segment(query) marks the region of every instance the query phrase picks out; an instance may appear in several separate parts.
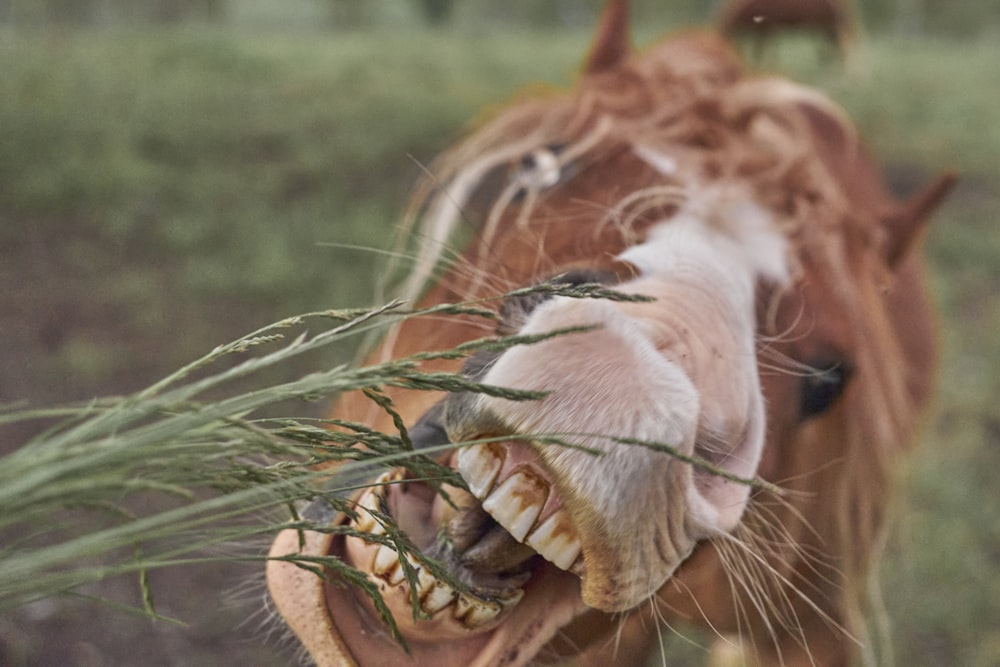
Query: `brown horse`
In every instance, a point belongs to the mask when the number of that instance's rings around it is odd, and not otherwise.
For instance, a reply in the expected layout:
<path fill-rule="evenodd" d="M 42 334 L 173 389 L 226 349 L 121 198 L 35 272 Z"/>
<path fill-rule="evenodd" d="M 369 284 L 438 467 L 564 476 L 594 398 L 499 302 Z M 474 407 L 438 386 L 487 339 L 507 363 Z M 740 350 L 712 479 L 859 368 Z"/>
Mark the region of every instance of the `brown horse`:
<path fill-rule="evenodd" d="M 610 2 L 577 88 L 564 94 L 516 103 L 442 157 L 421 202 L 423 250 L 411 292 L 428 276 L 458 227 L 486 201 L 476 238 L 423 299 L 428 304 L 499 295 L 515 287 L 543 283 L 602 283 L 651 301 L 512 297 L 498 309 L 499 333 L 535 334 L 583 324 L 585 330 L 466 361 L 464 373 L 487 384 L 548 392 L 542 400 L 516 401 L 478 393 L 389 392 L 416 445 L 492 439 L 445 455 L 468 485 L 444 504 L 427 485 L 393 473 L 357 496 L 357 528 L 377 535 L 385 530 L 373 511 L 389 513 L 417 546 L 466 586 L 456 591 L 416 561 L 414 596 L 397 552 L 375 540 L 287 530 L 273 544 L 271 555 L 338 556 L 368 573 L 399 622 L 410 653 L 393 641 L 365 597 L 281 560 L 268 565 L 268 583 L 277 608 L 318 665 L 524 665 L 574 659 L 580 665 L 642 665 L 663 628 L 687 621 L 739 639 L 749 665 L 844 665 L 864 650 L 865 589 L 883 537 L 892 467 L 907 447 L 931 388 L 936 339 L 919 256 L 923 222 L 952 184 L 951 175 L 939 179 L 905 203 L 895 201 L 843 112 L 821 94 L 781 79 L 749 77 L 725 44 L 707 34 L 675 37 L 637 55 L 629 47 L 626 2 Z M 480 320 L 415 319 L 403 323 L 378 354 L 402 355 L 450 347 L 484 334 Z M 362 396 L 343 397 L 336 414 L 391 430 L 392 420 Z M 580 449 L 524 437 L 558 433 Z M 427 369 L 457 371 L 459 362 L 438 361 Z M 418 601 L 430 618 L 413 619 L 411 599 Z"/>
<path fill-rule="evenodd" d="M 818 33 L 836 47 L 842 60 L 846 60 L 855 32 L 855 22 L 848 0 L 728 0 L 720 11 L 717 22 L 720 32 L 728 37 L 733 38 L 743 35 L 753 39 L 755 57 L 759 59 L 762 55 L 765 44 L 777 33 L 790 30 L 798 30 Z"/>

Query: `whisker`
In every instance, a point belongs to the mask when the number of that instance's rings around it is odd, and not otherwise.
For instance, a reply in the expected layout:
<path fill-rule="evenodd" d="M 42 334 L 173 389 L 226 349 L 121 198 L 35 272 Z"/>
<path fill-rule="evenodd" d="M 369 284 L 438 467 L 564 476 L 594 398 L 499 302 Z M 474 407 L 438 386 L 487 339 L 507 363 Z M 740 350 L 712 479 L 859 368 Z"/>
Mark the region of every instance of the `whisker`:
<path fill-rule="evenodd" d="M 893 271 L 874 239 L 886 229 L 863 227 L 882 213 L 852 199 L 856 183 L 836 170 L 867 167 L 853 128 L 838 108 L 817 93 L 774 78 L 741 78 L 739 65 L 714 48 L 668 51 L 665 60 L 629 58 L 610 76 L 586 76 L 576 91 L 513 105 L 427 166 L 411 157 L 425 175 L 390 251 L 326 244 L 386 257 L 392 269 L 407 269 L 399 289 L 412 310 L 420 299 L 456 299 L 483 307 L 484 317 L 429 315 L 414 329 L 392 326 L 380 350 L 383 360 L 416 344 L 435 345 L 450 335 L 531 330 L 553 312 L 569 321 L 592 312 L 538 308 L 530 301 L 500 303 L 501 295 L 578 262 L 600 263 L 630 248 L 638 274 L 662 261 L 665 292 L 672 297 L 670 280 L 700 289 L 715 270 L 734 268 L 733 290 L 710 286 L 659 320 L 631 307 L 608 307 L 606 338 L 590 337 L 595 349 L 547 339 L 545 347 L 521 348 L 483 371 L 483 382 L 506 379 L 514 386 L 544 385 L 545 401 L 530 404 L 488 394 L 472 408 L 456 403 L 469 393 L 461 382 L 436 429 L 451 435 L 463 429 L 505 439 L 536 434 L 523 450 L 486 451 L 484 467 L 502 458 L 507 473 L 533 454 L 561 497 L 585 506 L 571 510 L 587 569 L 617 602 L 650 596 L 636 612 L 612 615 L 599 640 L 561 627 L 544 657 L 592 648 L 627 660 L 638 648 L 624 645 L 643 629 L 643 645 L 667 664 L 668 632 L 680 638 L 686 620 L 706 628 L 717 644 L 734 643 L 749 660 L 798 664 L 826 659 L 810 642 L 827 630 L 842 644 L 855 643 L 858 576 L 880 546 L 879 497 L 874 492 L 911 418 L 910 376 L 882 290 Z M 822 377 L 830 371 L 805 354 L 835 343 L 850 368 L 862 368 L 849 386 L 851 405 L 806 422 L 794 379 Z M 694 548 L 702 548 L 719 580 L 665 579 Z M 749 385 L 754 404 L 719 415 L 712 409 L 730 398 L 711 373 L 734 373 L 734 394 Z M 711 332 L 680 330 L 689 305 L 695 324 L 719 322 L 739 345 L 713 344 Z M 387 388 L 380 409 L 398 424 L 411 423 L 421 401 L 385 408 L 398 397 Z M 576 450 L 595 443 L 612 453 L 595 472 L 577 466 Z M 632 525 L 620 507 L 678 512 Z M 557 460 L 544 450 L 546 432 L 570 439 Z M 685 347 L 698 333 L 715 356 L 706 362 Z M 647 489 L 626 483 L 662 484 L 661 470 L 680 488 L 658 488 L 633 504 Z M 650 535 L 648 521 L 669 521 L 667 530 Z M 700 492 L 742 483 L 739 494 Z M 642 454 L 623 453 L 625 444 L 646 445 Z M 679 369 L 680 379 L 658 364 L 664 359 Z M 474 412 L 464 424 L 448 410 Z M 670 434 L 670 447 L 645 434 Z M 609 565 L 638 568 L 608 575 Z M 729 530 L 733 510 L 743 514 L 736 527 Z M 621 559 L 600 560 L 613 548 Z M 830 161 L 818 152 L 839 151 Z"/>

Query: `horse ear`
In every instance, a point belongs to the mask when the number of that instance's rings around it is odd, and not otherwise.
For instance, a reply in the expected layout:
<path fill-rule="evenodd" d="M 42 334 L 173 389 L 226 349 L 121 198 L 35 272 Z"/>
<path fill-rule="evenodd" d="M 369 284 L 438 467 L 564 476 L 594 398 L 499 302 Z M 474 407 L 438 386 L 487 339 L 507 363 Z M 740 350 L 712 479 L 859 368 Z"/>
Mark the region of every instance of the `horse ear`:
<path fill-rule="evenodd" d="M 956 173 L 948 171 L 942 174 L 883 217 L 883 224 L 887 232 L 887 240 L 885 250 L 887 261 L 890 267 L 895 267 L 906 255 L 912 243 L 916 238 L 933 212 L 953 187 L 957 178 Z"/>
<path fill-rule="evenodd" d="M 585 74 L 594 74 L 611 69 L 628 57 L 631 51 L 631 41 L 629 25 L 629 0 L 610 0 L 606 6 L 599 21 L 597 31 L 583 69 Z"/>

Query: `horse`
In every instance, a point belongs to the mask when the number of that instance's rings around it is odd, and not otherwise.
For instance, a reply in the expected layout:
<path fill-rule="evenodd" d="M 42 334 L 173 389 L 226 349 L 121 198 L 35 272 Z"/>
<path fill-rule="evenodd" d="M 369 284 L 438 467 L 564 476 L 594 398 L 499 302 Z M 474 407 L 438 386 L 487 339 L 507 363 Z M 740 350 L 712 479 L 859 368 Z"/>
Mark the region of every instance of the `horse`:
<path fill-rule="evenodd" d="M 856 30 L 856 23 L 847 0 L 728 0 L 719 11 L 717 22 L 720 32 L 731 39 L 744 35 L 752 38 L 755 58 L 760 61 L 766 43 L 777 33 L 794 29 L 816 33 L 825 38 L 837 51 L 841 59 L 846 61 Z"/>
<path fill-rule="evenodd" d="M 456 445 L 438 457 L 461 476 L 445 503 L 436 489 L 398 469 L 386 472 L 353 497 L 355 512 L 310 509 L 312 520 L 355 531 L 285 530 L 272 543 L 266 578 L 276 609 L 317 665 L 625 665 L 645 664 L 663 629 L 689 623 L 735 643 L 747 665 L 845 665 L 869 652 L 865 626 L 869 585 L 885 538 L 894 467 L 910 447 L 933 387 L 937 326 L 926 288 L 921 250 L 926 222 L 955 180 L 947 171 L 904 201 L 896 198 L 845 112 L 821 93 L 784 79 L 751 75 L 723 39 L 709 33 L 680 33 L 639 52 L 631 47 L 627 1 L 610 0 L 574 89 L 515 101 L 434 162 L 417 202 L 420 247 L 406 292 L 423 303 L 495 303 L 495 325 L 471 315 L 412 317 L 391 332 L 372 360 L 449 348 L 485 335 L 534 337 L 532 342 L 457 359 L 435 357 L 425 370 L 458 373 L 483 385 L 541 392 L 531 401 L 472 391 L 430 392 L 385 388 L 394 410 L 373 409 L 370 397 L 346 394 L 334 414 L 390 431 L 402 422 L 416 447 Z M 337 558 L 363 571 L 395 618 L 407 650 L 392 636 L 367 596 L 287 560 L 295 556 Z M 598 286 L 622 298 L 583 298 L 514 288 L 537 286 Z M 384 516 L 390 516 L 422 553 L 400 555 L 386 542 Z M 467 245 L 459 257 L 443 261 L 464 229 Z M 462 585 L 458 589 L 434 574 L 433 561 Z M 532 434 L 559 434 L 559 443 Z"/>

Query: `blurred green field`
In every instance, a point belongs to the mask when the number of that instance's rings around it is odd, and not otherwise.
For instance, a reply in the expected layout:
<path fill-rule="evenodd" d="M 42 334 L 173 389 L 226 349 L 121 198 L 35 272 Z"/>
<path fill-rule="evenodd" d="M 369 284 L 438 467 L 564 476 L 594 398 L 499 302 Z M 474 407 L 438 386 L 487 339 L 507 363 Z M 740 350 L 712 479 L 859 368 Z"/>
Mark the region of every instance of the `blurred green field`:
<path fill-rule="evenodd" d="M 401 29 L 325 34 L 317 32 L 261 33 L 190 27 L 156 32 L 0 31 L 0 403 L 45 404 L 135 390 L 208 349 L 270 321 L 302 311 L 370 304 L 382 248 L 388 247 L 409 187 L 431 157 L 491 106 L 507 100 L 527 81 L 568 85 L 588 38 L 583 32 L 476 31 L 437 33 Z M 918 457 L 906 474 L 902 525 L 891 545 L 882 581 L 898 665 L 1000 665 L 1000 490 L 994 472 L 1000 468 L 1000 300 L 1000 232 L 994 220 L 1000 211 L 1000 89 L 996 87 L 995 35 L 975 39 L 872 37 L 849 72 L 820 62 L 810 44 L 791 42 L 771 62 L 830 93 L 852 113 L 901 190 L 909 190 L 942 168 L 958 168 L 963 181 L 934 224 L 929 247 L 946 348 L 938 406 Z M 234 573 L 212 572 L 194 580 L 199 595 L 167 591 L 167 611 L 192 625 L 183 629 L 84 604 L 55 603 L 0 620 L 0 665 L 129 664 L 139 654 L 143 665 L 202 664 L 284 664 L 286 654 L 264 645 L 256 626 L 236 627 L 247 611 L 221 605 Z M 16 446 L 23 432 L 0 430 L 0 450 Z M 136 605 L 139 593 L 127 582 L 116 594 Z M 106 639 L 94 638 L 94 623 L 116 626 Z M 350 359 L 351 350 L 341 350 L 328 363 Z"/>

